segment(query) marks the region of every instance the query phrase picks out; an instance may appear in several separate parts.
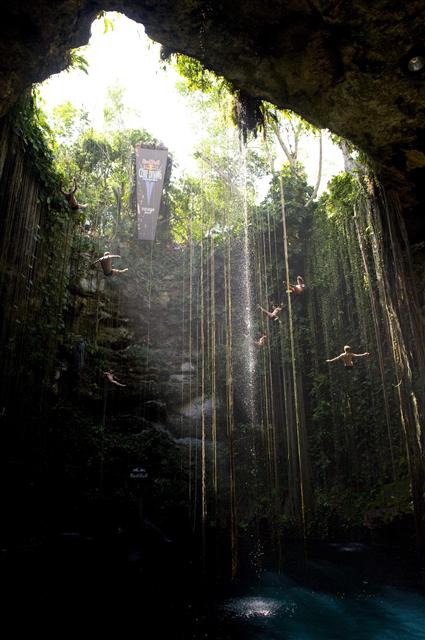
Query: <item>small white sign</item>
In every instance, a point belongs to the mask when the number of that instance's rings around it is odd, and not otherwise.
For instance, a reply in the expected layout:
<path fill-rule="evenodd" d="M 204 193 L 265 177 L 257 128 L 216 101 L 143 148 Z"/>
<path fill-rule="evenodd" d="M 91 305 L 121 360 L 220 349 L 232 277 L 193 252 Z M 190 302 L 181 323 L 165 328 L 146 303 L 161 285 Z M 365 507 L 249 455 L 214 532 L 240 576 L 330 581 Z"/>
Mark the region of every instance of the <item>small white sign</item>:
<path fill-rule="evenodd" d="M 140 467 L 136 468 L 134 468 L 130 473 L 130 478 L 139 479 L 144 479 L 148 477 L 148 475 L 145 469 Z"/>

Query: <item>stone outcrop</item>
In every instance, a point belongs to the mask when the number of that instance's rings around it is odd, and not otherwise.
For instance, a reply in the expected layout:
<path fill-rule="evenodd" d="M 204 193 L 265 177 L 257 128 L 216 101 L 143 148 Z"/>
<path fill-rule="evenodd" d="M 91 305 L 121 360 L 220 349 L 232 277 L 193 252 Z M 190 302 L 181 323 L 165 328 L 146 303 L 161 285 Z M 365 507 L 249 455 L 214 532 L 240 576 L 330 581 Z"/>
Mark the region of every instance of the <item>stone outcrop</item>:
<path fill-rule="evenodd" d="M 187 282 L 183 283 L 187 255 L 183 249 L 178 252 L 168 249 L 166 245 L 158 243 L 151 255 L 151 248 L 120 242 L 120 253 L 126 256 L 131 266 L 128 273 L 108 279 L 92 266 L 92 258 L 84 252 L 79 255 L 79 265 L 68 287 L 71 295 L 70 332 L 74 337 L 75 349 L 82 338 L 87 348 L 87 363 L 79 373 L 78 392 L 90 402 L 99 403 L 107 390 L 119 397 L 121 405 L 142 413 L 149 420 L 169 426 L 170 433 L 175 436 L 195 430 L 201 416 L 186 411 L 197 395 L 199 383 L 197 368 L 198 353 L 190 348 L 191 340 L 187 328 L 182 321 L 182 307 L 188 306 Z M 90 354 L 94 349 L 104 364 L 102 369 L 114 371 L 115 378 L 126 386 L 119 388 L 105 382 Z"/>

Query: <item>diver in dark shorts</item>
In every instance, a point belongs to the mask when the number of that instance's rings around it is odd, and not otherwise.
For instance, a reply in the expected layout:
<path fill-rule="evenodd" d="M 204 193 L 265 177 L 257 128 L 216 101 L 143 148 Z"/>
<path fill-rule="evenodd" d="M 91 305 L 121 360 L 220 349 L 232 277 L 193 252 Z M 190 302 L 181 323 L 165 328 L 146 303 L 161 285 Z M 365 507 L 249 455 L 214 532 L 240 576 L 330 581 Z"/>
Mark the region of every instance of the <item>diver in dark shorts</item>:
<path fill-rule="evenodd" d="M 112 371 L 106 371 L 108 372 L 104 372 L 105 377 L 112 383 L 117 386 L 123 387 L 127 386 L 126 385 L 119 382 L 115 377 L 115 376 Z"/>
<path fill-rule="evenodd" d="M 64 195 L 71 209 L 75 211 L 82 209 L 85 209 L 89 206 L 86 204 L 80 204 L 77 200 L 75 194 L 77 187 L 76 177 L 73 177 L 73 182 L 71 190 L 68 192 L 66 192 L 61 189 L 62 194 Z"/>
<path fill-rule="evenodd" d="M 277 306 L 275 305 L 274 304 L 273 309 L 271 312 L 265 309 L 258 304 L 257 307 L 266 314 L 272 319 L 275 321 L 279 319 L 278 317 L 282 311 L 283 307 L 283 303 L 281 303 L 281 304 Z"/>
<path fill-rule="evenodd" d="M 103 256 L 98 259 L 92 263 L 94 265 L 99 262 L 100 262 L 103 272 L 105 276 L 111 276 L 114 274 L 122 273 L 128 271 L 128 268 L 122 269 L 118 269 L 112 268 L 112 258 L 121 258 L 121 256 L 116 254 L 111 254 L 110 252 L 106 251 Z"/>
<path fill-rule="evenodd" d="M 258 340 L 254 340 L 254 345 L 260 348 L 262 348 L 267 342 L 267 335 L 263 334 Z"/>
<path fill-rule="evenodd" d="M 360 354 L 353 353 L 350 346 L 346 345 L 345 344 L 343 353 L 336 357 L 331 359 L 327 359 L 326 362 L 330 363 L 338 360 L 342 360 L 344 364 L 345 370 L 351 370 L 353 367 L 353 357 L 360 357 L 369 356 L 371 353 L 367 352 Z"/>
<path fill-rule="evenodd" d="M 301 276 L 297 276 L 297 283 L 295 284 L 288 283 L 288 288 L 287 292 L 290 293 L 302 294 L 304 292 L 305 288 L 305 284 L 303 279 Z"/>

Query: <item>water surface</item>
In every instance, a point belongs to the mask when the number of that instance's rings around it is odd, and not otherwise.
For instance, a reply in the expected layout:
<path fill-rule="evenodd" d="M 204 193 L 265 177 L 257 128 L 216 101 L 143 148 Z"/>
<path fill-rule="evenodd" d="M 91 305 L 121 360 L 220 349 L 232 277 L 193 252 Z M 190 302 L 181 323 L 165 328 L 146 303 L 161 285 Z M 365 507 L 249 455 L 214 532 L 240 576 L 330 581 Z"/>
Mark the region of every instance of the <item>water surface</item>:
<path fill-rule="evenodd" d="M 324 557 L 306 559 L 298 564 L 294 562 L 282 573 L 266 572 L 253 584 L 242 587 L 214 605 L 217 624 L 214 637 L 218 639 L 273 640 L 425 640 L 425 592 L 420 567 L 402 567 L 397 558 L 377 558 L 360 544 L 331 545 Z"/>

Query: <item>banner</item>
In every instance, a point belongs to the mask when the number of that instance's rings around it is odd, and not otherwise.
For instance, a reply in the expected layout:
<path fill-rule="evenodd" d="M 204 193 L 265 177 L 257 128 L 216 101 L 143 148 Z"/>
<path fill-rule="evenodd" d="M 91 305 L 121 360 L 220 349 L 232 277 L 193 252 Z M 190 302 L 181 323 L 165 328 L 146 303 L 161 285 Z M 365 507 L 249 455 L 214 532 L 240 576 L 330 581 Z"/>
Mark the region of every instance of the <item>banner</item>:
<path fill-rule="evenodd" d="M 145 148 L 140 144 L 136 144 L 136 190 L 138 239 L 143 240 L 154 240 L 161 201 L 164 179 L 167 165 L 168 149 Z"/>

